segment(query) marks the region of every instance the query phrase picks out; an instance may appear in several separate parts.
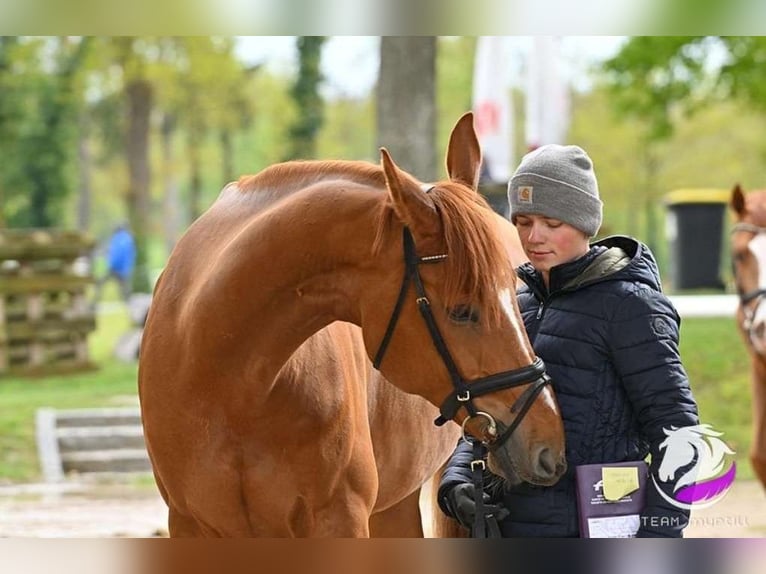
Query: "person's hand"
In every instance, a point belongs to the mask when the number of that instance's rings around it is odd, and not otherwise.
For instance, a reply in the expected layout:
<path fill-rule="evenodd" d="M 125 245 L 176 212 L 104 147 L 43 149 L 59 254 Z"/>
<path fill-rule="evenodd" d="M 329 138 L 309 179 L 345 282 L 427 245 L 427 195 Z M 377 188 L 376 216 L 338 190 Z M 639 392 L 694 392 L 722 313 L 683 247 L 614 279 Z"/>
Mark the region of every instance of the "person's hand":
<path fill-rule="evenodd" d="M 453 513 L 455 519 L 463 526 L 468 529 L 472 528 L 475 521 L 476 511 L 476 505 L 474 497 L 475 489 L 473 483 L 462 483 L 453 487 L 447 495 L 449 505 Z M 490 498 L 488 494 L 484 491 L 483 496 L 486 514 L 492 514 L 499 522 L 509 515 L 508 510 L 500 505 L 489 504 Z"/>

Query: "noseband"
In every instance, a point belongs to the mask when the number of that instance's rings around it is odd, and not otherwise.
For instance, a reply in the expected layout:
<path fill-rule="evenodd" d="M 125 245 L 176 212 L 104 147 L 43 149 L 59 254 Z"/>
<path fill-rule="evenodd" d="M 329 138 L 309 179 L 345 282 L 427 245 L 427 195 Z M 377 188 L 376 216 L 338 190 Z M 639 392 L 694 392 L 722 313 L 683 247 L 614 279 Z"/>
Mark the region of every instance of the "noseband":
<path fill-rule="evenodd" d="M 746 332 L 752 345 L 752 325 L 754 317 L 766 294 L 766 289 L 762 288 L 758 288 L 748 292 L 743 292 L 737 284 L 740 303 L 744 315 L 743 328 Z M 762 227 L 747 223 L 737 223 L 732 228 L 731 233 L 744 232 L 752 233 L 756 235 L 766 233 L 766 227 Z M 736 269 L 734 269 L 734 276 L 736 281 Z M 749 306 L 754 300 L 756 305 Z"/>
<path fill-rule="evenodd" d="M 499 373 L 471 381 L 466 381 L 460 374 L 437 325 L 426 294 L 419 271 L 419 264 L 430 264 L 442 262 L 447 258 L 447 254 L 419 257 L 416 252 L 413 238 L 408 228 L 403 228 L 403 243 L 405 271 L 399 295 L 383 339 L 377 352 L 373 363 L 376 369 L 380 367 L 402 309 L 410 282 L 414 283 L 417 306 L 428 328 L 431 338 L 449 373 L 454 389 L 442 403 L 440 409 L 440 415 L 434 422 L 439 427 L 454 418 L 460 408 L 465 407 L 469 415 L 463 423 L 463 430 L 465 434 L 465 424 L 471 418 L 478 416 L 486 418 L 489 422 L 487 433 L 495 438 L 487 445 L 491 448 L 496 448 L 504 443 L 518 426 L 538 395 L 551 380 L 546 373 L 543 361 L 539 357 L 530 365 L 513 370 Z M 503 423 L 497 423 L 490 414 L 477 410 L 473 402 L 474 398 L 497 391 L 523 385 L 530 385 L 515 402 L 510 411 L 517 416 L 507 428 L 503 429 Z M 498 437 L 498 425 L 502 432 Z"/>

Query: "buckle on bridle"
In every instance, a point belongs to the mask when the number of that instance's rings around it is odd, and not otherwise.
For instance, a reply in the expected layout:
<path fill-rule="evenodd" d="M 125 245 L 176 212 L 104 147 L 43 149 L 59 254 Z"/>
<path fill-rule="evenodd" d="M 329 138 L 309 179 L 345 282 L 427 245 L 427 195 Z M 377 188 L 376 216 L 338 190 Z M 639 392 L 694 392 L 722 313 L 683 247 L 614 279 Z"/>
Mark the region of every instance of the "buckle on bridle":
<path fill-rule="evenodd" d="M 470 467 L 472 472 L 476 470 L 477 468 L 482 471 L 486 470 L 486 465 L 484 460 L 472 460 L 471 463 Z"/>

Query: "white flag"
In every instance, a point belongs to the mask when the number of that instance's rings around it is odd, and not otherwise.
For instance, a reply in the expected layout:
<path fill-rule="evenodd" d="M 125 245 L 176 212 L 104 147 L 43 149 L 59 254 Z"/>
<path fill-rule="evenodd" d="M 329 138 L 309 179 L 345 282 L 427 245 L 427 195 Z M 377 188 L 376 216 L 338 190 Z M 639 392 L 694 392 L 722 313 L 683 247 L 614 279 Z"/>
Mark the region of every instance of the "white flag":
<path fill-rule="evenodd" d="M 526 143 L 529 150 L 551 143 L 564 144 L 569 126 L 569 89 L 562 70 L 559 38 L 552 36 L 535 36 L 527 61 L 526 117 Z"/>
<path fill-rule="evenodd" d="M 512 104 L 509 83 L 507 38 L 498 36 L 479 36 L 477 42 L 474 67 L 472 108 L 475 115 L 475 126 L 483 154 L 482 173 L 482 181 L 498 183 L 505 183 L 510 177 L 513 136 L 512 123 Z"/>

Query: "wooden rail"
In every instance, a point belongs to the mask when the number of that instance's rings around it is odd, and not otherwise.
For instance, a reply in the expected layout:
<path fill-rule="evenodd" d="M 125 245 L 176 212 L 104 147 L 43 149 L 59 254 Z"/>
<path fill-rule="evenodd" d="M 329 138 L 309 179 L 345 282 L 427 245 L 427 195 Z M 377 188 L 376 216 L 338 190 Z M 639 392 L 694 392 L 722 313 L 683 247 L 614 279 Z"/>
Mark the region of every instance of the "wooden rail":
<path fill-rule="evenodd" d="M 82 258 L 91 252 L 95 243 L 90 236 L 72 231 L 45 229 L 8 230 L 0 228 L 0 377 L 16 375 L 40 375 L 85 370 L 93 367 L 88 354 L 87 337 L 95 328 L 95 315 L 87 299 L 87 289 L 94 281 L 87 265 L 81 265 Z"/>

